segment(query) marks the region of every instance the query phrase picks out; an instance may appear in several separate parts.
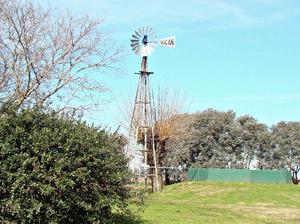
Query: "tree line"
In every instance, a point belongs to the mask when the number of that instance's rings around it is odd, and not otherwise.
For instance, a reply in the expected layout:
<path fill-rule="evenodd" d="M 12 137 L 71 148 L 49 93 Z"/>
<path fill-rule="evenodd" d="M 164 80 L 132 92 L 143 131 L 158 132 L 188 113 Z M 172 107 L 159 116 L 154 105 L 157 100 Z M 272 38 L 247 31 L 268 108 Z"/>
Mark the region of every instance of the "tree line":
<path fill-rule="evenodd" d="M 166 171 L 166 178 L 176 180 L 185 180 L 187 168 L 190 167 L 240 169 L 287 169 L 292 172 L 294 182 L 298 183 L 297 175 L 299 171 L 300 163 L 300 122 L 280 122 L 269 127 L 265 124 L 259 122 L 254 118 L 248 115 L 237 117 L 233 111 L 224 112 L 211 109 L 205 111 L 191 114 L 179 114 L 174 116 L 168 120 L 168 126 L 171 127 L 167 138 L 162 142 L 158 142 L 158 147 L 160 147 L 159 161 L 161 166 L 172 167 L 178 168 Z"/>

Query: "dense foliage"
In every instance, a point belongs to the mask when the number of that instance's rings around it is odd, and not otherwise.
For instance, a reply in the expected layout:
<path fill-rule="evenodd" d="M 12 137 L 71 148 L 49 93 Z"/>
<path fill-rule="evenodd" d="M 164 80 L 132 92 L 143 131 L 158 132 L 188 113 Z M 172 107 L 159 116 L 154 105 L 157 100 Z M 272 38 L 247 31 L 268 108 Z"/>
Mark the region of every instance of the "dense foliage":
<path fill-rule="evenodd" d="M 162 159 L 164 166 L 175 167 L 181 168 L 178 170 L 169 170 L 168 174 L 172 175 L 176 179 L 184 179 L 187 168 L 192 166 L 197 167 L 229 168 L 248 169 L 254 168 L 259 169 L 287 169 L 293 172 L 296 179 L 300 168 L 300 122 L 280 122 L 270 128 L 266 125 L 249 116 L 236 117 L 235 113 L 231 111 L 223 112 L 212 110 L 207 110 L 193 114 L 184 114 L 173 118 L 173 122 L 174 132 L 168 140 L 165 146 L 165 153 Z"/>
<path fill-rule="evenodd" d="M 0 223 L 110 223 L 117 216 L 128 214 L 128 208 L 129 190 L 125 187 L 129 176 L 127 168 L 127 160 L 122 153 L 122 139 L 118 136 L 109 133 L 104 130 L 90 127 L 83 123 L 70 118 L 59 116 L 54 113 L 45 113 L 33 110 L 26 110 L 21 112 L 1 112 L 0 131 Z"/>

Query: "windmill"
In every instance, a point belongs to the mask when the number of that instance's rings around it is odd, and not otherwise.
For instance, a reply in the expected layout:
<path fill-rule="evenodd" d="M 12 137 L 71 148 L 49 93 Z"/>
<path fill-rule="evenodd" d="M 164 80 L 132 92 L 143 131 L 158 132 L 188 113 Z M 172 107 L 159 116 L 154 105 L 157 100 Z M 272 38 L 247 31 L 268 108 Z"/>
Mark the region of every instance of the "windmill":
<path fill-rule="evenodd" d="M 137 74 L 139 75 L 139 79 L 137 87 L 133 112 L 131 118 L 129 134 L 129 142 L 127 145 L 127 152 L 132 151 L 136 152 L 130 153 L 141 157 L 142 162 L 139 166 L 139 174 L 142 169 L 143 171 L 146 187 L 148 178 L 150 177 L 152 184 L 152 191 L 160 191 L 161 187 L 159 183 L 159 168 L 157 162 L 156 153 L 154 121 L 154 112 L 153 103 L 151 100 L 153 97 L 151 92 L 149 76 L 154 73 L 148 70 L 148 56 L 151 55 L 155 47 L 159 44 L 162 46 L 175 47 L 175 37 L 162 38 L 158 41 L 154 30 L 149 27 L 142 27 L 133 32 L 131 40 L 131 47 L 135 54 L 142 57 L 141 66 L 140 70 Z M 153 161 L 148 161 L 149 157 Z M 136 153 L 138 150 L 139 154 Z"/>

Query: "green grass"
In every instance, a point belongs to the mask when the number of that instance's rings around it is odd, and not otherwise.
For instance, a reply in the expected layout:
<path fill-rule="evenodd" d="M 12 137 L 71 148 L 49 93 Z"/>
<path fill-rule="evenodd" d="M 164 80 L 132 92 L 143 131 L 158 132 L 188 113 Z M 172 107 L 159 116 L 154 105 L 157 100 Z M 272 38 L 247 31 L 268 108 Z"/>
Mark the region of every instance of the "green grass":
<path fill-rule="evenodd" d="M 156 223 L 167 224 L 179 224 L 214 223 L 247 223 L 251 224 L 262 223 L 300 223 L 300 186 L 284 184 L 262 184 L 240 183 L 197 182 L 186 182 L 166 187 L 163 192 L 150 195 L 146 200 L 145 212 L 141 216 L 141 222 L 145 224 L 152 224 Z"/>

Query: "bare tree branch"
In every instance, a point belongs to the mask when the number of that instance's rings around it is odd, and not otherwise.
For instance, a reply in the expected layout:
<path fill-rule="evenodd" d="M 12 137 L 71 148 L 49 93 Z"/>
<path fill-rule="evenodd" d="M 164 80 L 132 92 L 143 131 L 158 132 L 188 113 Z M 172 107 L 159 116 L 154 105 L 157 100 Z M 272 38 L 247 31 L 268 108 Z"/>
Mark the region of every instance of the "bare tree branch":
<path fill-rule="evenodd" d="M 93 20 L 86 16 L 77 18 L 67 13 L 61 16 L 54 16 L 51 9 L 44 9 L 40 6 L 30 1 L 20 0 L 0 0 L 0 73 L 0 97 L 1 103 L 12 101 L 16 103 L 20 108 L 24 107 L 39 106 L 41 107 L 46 104 L 53 103 L 64 108 L 64 104 L 74 104 L 66 107 L 74 107 L 81 100 L 89 105 L 92 102 L 83 97 L 84 95 L 91 98 L 105 90 L 95 78 L 91 79 L 90 72 L 98 72 L 102 69 L 114 67 L 115 63 L 119 61 L 123 55 L 122 49 L 114 47 L 112 42 L 100 28 L 102 24 L 102 20 Z M 58 93 L 65 95 L 65 97 L 60 97 Z M 57 102 L 62 99 L 64 102 Z"/>

